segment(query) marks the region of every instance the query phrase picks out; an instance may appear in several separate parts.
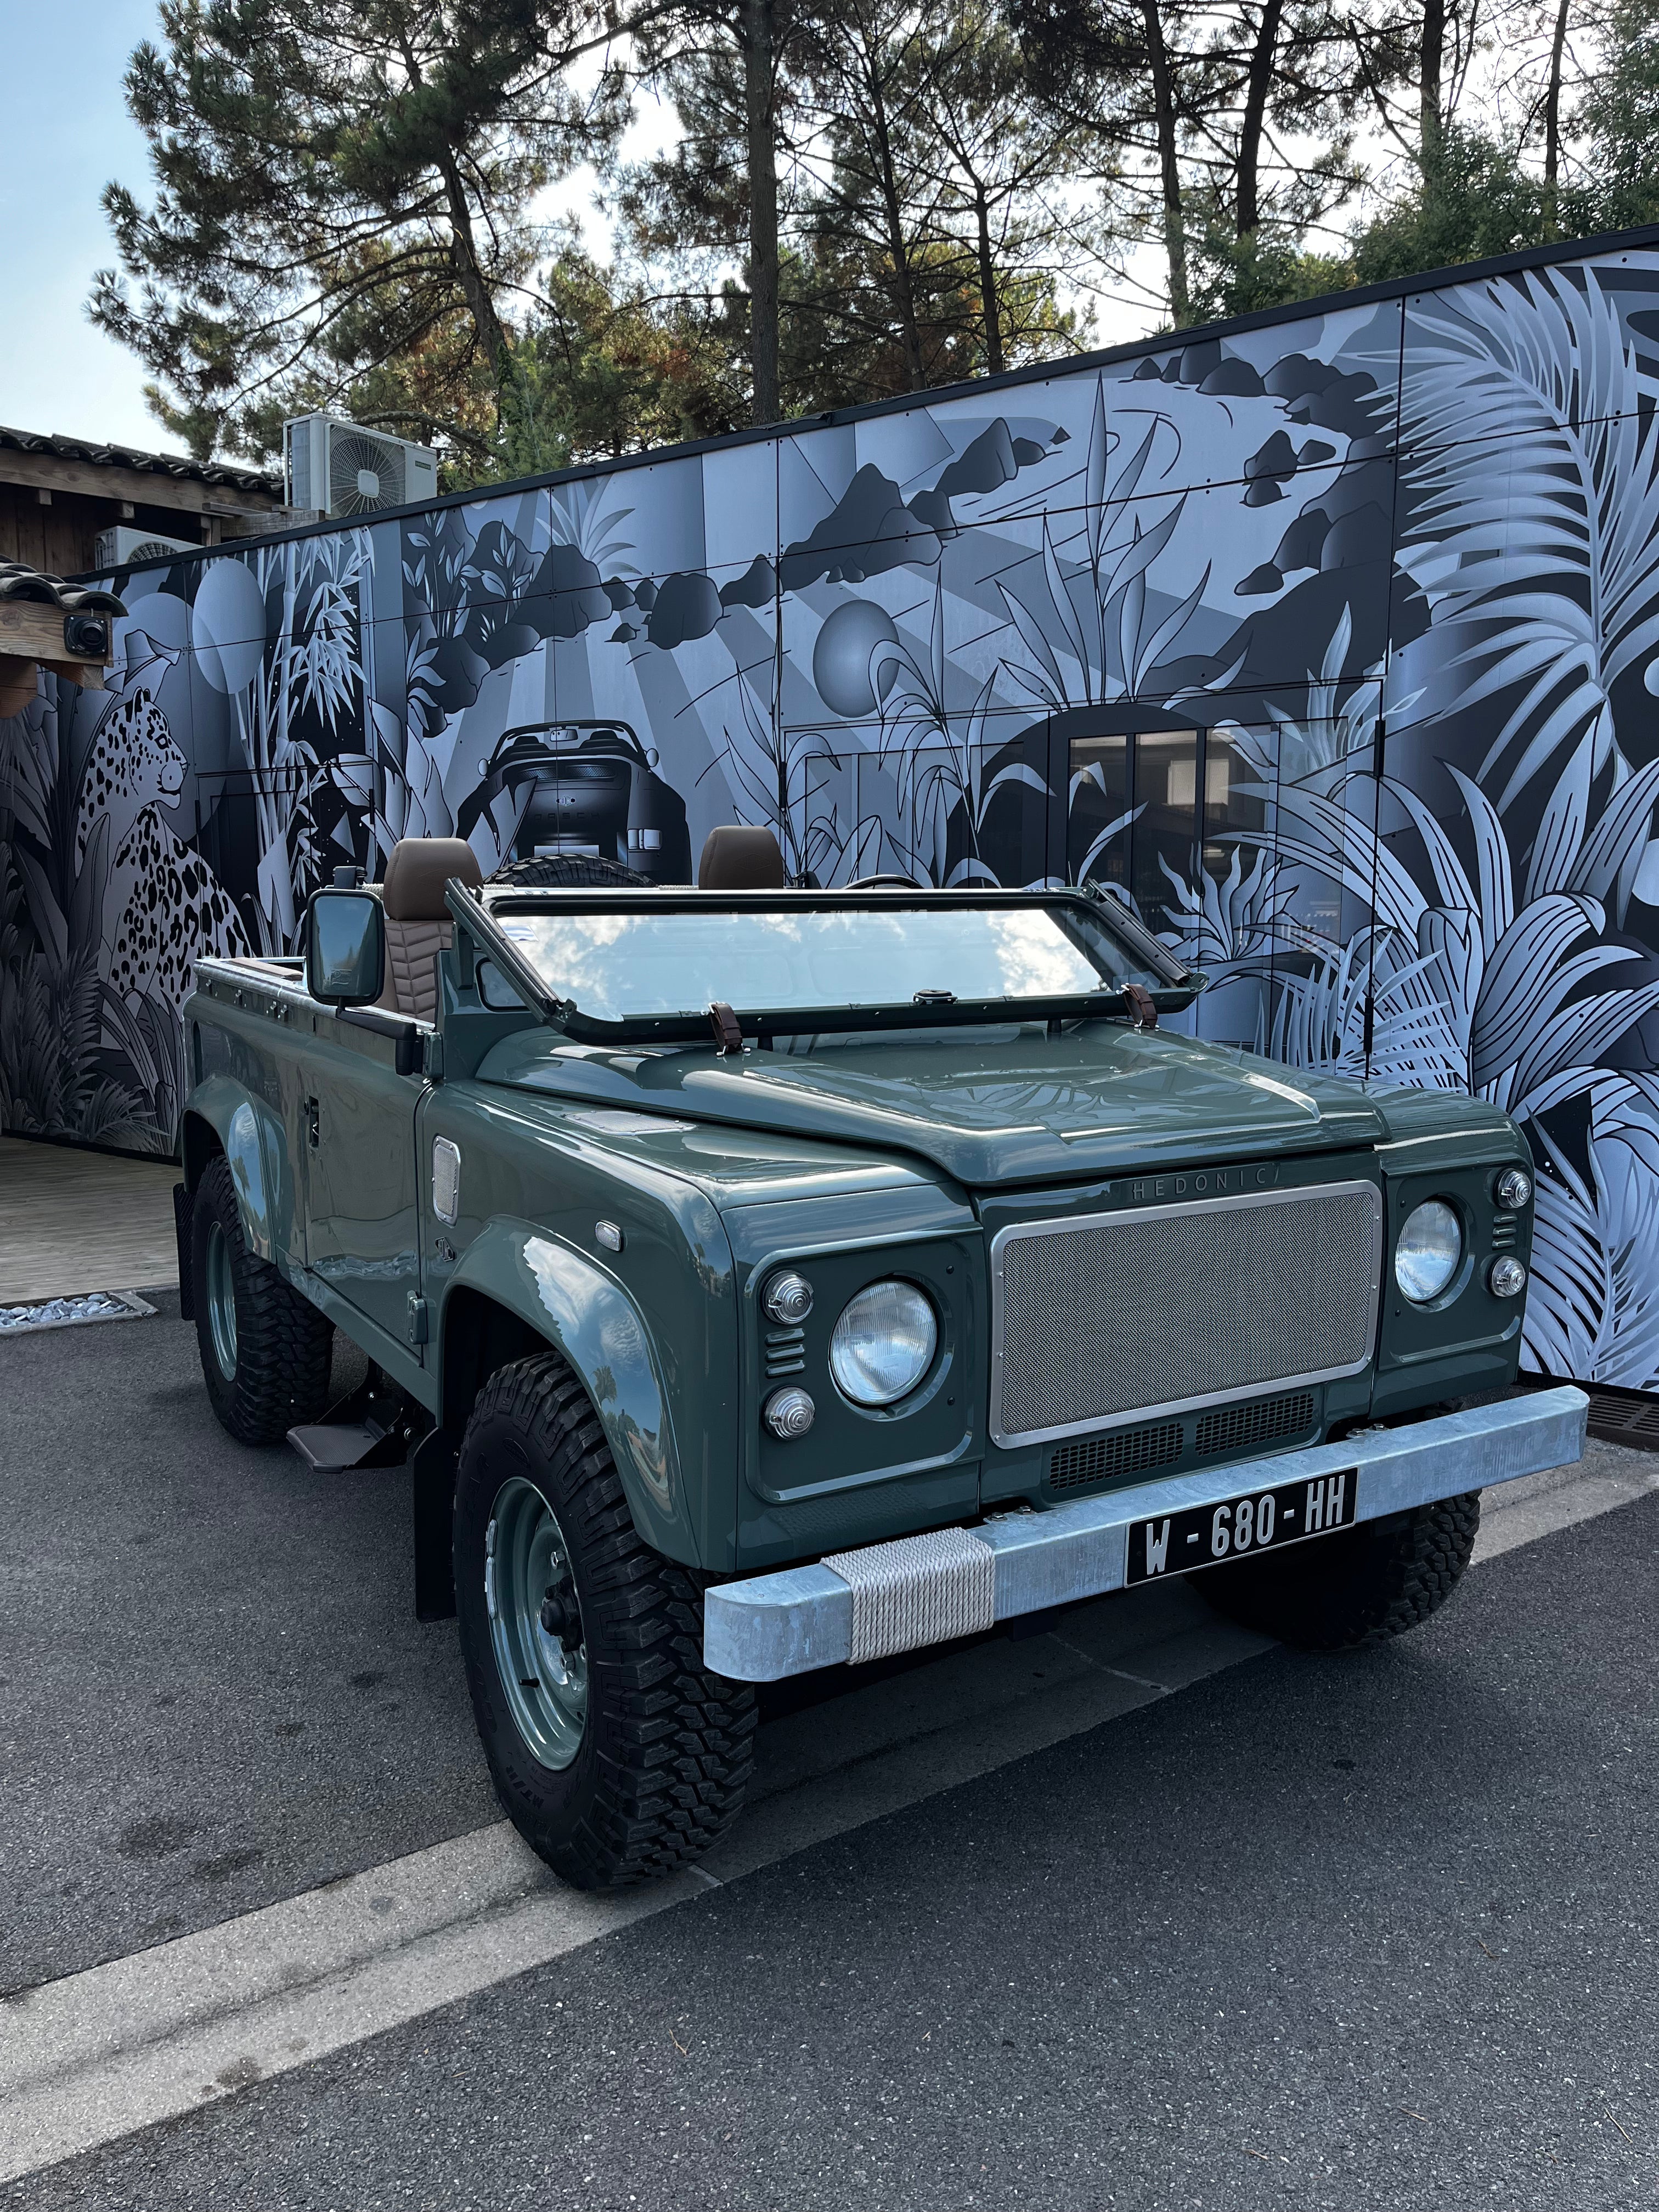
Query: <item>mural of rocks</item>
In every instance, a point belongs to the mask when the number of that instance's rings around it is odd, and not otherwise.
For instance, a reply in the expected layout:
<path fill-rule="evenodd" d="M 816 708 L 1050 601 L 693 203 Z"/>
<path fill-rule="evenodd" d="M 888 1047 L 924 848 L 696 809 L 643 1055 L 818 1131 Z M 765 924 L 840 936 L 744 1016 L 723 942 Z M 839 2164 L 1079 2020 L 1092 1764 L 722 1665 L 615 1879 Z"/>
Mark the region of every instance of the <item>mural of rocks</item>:
<path fill-rule="evenodd" d="M 179 1010 L 199 953 L 292 947 L 308 892 L 346 859 L 378 872 L 399 836 L 465 835 L 487 869 L 538 848 L 599 851 L 659 881 L 686 881 L 707 830 L 728 819 L 774 824 L 795 873 L 829 885 L 885 872 L 942 883 L 1105 880 L 1214 979 L 1196 1012 L 1205 1034 L 1290 1061 L 1397 1083 L 1475 1088 L 1522 1117 L 1541 1173 L 1528 1360 L 1559 1375 L 1659 1384 L 1659 255 L 1650 249 L 1526 264 L 954 391 L 938 398 L 627 463 L 378 521 L 136 570 L 111 578 L 128 605 L 108 695 L 44 691 L 0 729 L 0 1125 L 167 1151 L 179 1105 Z"/>

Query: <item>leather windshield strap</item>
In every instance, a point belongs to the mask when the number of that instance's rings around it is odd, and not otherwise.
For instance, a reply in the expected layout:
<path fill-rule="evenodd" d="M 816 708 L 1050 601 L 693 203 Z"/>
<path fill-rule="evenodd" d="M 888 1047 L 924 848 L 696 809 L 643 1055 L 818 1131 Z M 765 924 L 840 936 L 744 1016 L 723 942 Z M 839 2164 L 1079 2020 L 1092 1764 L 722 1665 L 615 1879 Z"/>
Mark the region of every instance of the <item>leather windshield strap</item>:
<path fill-rule="evenodd" d="M 1156 1004 L 1150 994 L 1139 984 L 1130 981 L 1123 986 L 1123 995 L 1137 1028 L 1148 1030 L 1156 1028 L 1158 1020 Z"/>
<path fill-rule="evenodd" d="M 743 1035 L 740 1024 L 731 1006 L 724 1001 L 714 1001 L 709 1006 L 709 1018 L 717 1050 L 723 1056 L 740 1055 L 743 1050 Z"/>

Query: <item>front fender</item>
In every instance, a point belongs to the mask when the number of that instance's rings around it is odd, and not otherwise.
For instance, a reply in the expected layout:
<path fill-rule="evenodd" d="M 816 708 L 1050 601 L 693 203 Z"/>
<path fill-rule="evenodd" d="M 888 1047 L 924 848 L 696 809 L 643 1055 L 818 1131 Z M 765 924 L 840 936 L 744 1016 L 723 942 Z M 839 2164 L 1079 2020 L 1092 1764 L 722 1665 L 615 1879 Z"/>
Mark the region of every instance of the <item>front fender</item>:
<path fill-rule="evenodd" d="M 582 1383 L 601 1421 L 639 1534 L 655 1550 L 692 1565 L 697 1560 L 666 1395 L 647 1323 L 624 1287 L 591 1256 L 529 1222 L 496 1218 L 472 1241 L 445 1292 L 445 1310 L 459 1291 L 471 1291 L 507 1310 L 559 1351 Z M 446 1317 L 441 1341 L 450 1344 Z"/>
<path fill-rule="evenodd" d="M 273 1264 L 294 1247 L 293 1228 L 297 1218 L 294 1180 L 289 1160 L 287 1137 L 281 1121 L 264 1101 L 253 1097 L 231 1076 L 206 1078 L 191 1094 L 186 1114 L 203 1120 L 212 1130 L 227 1160 L 237 1194 L 244 1236 L 250 1250 Z"/>

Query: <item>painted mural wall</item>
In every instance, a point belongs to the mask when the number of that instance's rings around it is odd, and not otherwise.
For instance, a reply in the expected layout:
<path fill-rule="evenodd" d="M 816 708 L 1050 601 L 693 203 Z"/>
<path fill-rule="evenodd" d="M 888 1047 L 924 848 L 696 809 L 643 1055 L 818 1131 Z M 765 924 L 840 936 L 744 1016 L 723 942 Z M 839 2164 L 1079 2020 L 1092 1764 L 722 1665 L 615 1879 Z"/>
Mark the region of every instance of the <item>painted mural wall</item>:
<path fill-rule="evenodd" d="M 1483 1093 L 1523 1119 L 1541 1172 L 1528 1360 L 1558 1374 L 1659 1385 L 1659 288 L 1652 247 L 1529 268 L 1085 364 L 917 405 L 111 579 L 127 601 L 109 696 L 58 690 L 0 727 L 0 1125 L 145 1150 L 169 1150 L 179 1104 L 179 1009 L 201 953 L 291 948 L 307 893 L 344 860 L 378 872 L 402 835 L 465 834 L 486 868 L 538 847 L 599 851 L 659 880 L 685 880 L 708 829 L 729 819 L 775 824 L 794 870 L 829 884 L 885 871 L 946 883 L 1103 878 L 1215 979 L 1195 1011 L 1202 1033 L 1305 1066 Z"/>

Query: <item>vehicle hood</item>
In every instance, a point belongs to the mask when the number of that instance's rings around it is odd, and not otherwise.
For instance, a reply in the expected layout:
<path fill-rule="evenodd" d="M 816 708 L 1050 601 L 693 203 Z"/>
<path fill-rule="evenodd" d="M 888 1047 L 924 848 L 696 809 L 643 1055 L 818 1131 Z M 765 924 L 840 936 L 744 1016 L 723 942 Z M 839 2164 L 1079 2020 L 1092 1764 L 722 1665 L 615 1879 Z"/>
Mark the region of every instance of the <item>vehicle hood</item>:
<path fill-rule="evenodd" d="M 1101 1022 L 1059 1039 L 1023 1034 L 1003 1043 L 935 1034 L 926 1042 L 869 1042 L 799 1053 L 755 1051 L 722 1060 L 708 1048 L 623 1050 L 565 1044 L 544 1033 L 519 1031 L 495 1046 L 477 1070 L 477 1079 L 586 1103 L 901 1152 L 923 1159 L 968 1187 L 981 1188 L 1285 1154 L 1369 1147 L 1389 1135 L 1383 1103 L 1354 1083 L 1320 1078 L 1175 1033 Z"/>

